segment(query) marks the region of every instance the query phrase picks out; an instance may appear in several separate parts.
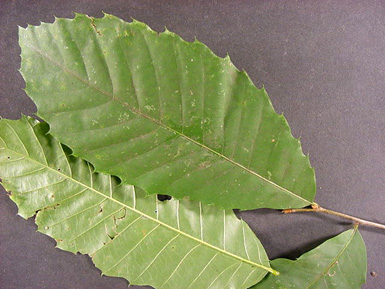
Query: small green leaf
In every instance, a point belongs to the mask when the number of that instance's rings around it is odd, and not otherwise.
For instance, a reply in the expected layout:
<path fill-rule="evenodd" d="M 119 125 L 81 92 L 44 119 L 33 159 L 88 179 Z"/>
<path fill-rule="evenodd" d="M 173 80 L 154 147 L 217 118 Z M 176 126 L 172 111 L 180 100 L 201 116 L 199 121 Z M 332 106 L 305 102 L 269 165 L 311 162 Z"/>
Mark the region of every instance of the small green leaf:
<path fill-rule="evenodd" d="M 89 254 L 97 267 L 106 275 L 124 277 L 133 284 L 144 285 L 151 285 L 157 288 L 248 288 L 263 278 L 268 271 L 275 272 L 270 266 L 266 253 L 259 241 L 247 225 L 236 217 L 231 210 L 227 211 L 193 201 L 183 200 L 158 201 L 156 195 L 148 196 L 141 190 L 128 185 L 120 185 L 117 178 L 93 172 L 91 165 L 84 161 L 65 153 L 59 142 L 47 134 L 48 126 L 29 118 L 24 117 L 17 121 L 0 119 L 0 178 L 5 189 L 11 192 L 10 198 L 19 206 L 19 214 L 25 218 L 35 215 L 39 231 L 52 237 L 57 241 L 57 247 L 67 251 Z"/>
<path fill-rule="evenodd" d="M 298 260 L 278 259 L 271 261 L 273 267 L 280 271 L 280 276 L 268 276 L 261 282 L 252 288 L 259 289 L 301 289 L 305 288 L 312 289 L 330 288 L 339 289 L 352 289 L 361 288 L 361 286 L 366 280 L 367 264 L 365 244 L 358 230 L 358 226 L 355 229 L 349 230 L 333 238 L 328 240 L 313 250 L 301 256 Z"/>
<path fill-rule="evenodd" d="M 307 157 L 303 155 L 299 140 L 293 138 L 285 118 L 276 114 L 264 89 L 257 89 L 245 72 L 238 71 L 227 57 L 223 59 L 216 56 L 204 45 L 198 41 L 189 43 L 167 30 L 159 34 L 153 31 L 146 25 L 137 21 L 129 23 L 110 15 L 98 20 L 78 13 L 74 20 L 58 19 L 52 24 L 44 23 L 37 27 L 31 26 L 19 30 L 22 53 L 21 71 L 26 81 L 26 92 L 37 104 L 39 116 L 50 124 L 52 135 L 73 149 L 74 154 L 91 162 L 98 171 L 118 176 L 126 183 L 139 186 L 150 194 L 168 194 L 180 199 L 184 197 L 227 208 L 252 209 L 261 207 L 278 209 L 307 206 L 312 202 L 316 190 L 314 172 Z"/>

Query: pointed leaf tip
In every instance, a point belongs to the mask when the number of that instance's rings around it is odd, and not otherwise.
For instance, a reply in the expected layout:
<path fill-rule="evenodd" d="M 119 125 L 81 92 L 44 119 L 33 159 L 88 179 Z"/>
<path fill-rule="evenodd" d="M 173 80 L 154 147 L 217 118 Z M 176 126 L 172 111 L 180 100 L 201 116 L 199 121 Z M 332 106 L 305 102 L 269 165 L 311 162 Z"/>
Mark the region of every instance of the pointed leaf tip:
<path fill-rule="evenodd" d="M 302 255 L 301 257 L 294 261 L 282 258 L 271 261 L 273 267 L 282 272 L 279 277 L 268 275 L 263 281 L 252 287 L 253 289 L 290 288 L 340 288 L 359 289 L 366 280 L 367 265 L 366 256 L 366 250 L 364 242 L 356 226 L 355 229 L 346 231 L 337 236 L 326 241 L 314 249 Z"/>
<path fill-rule="evenodd" d="M 294 176 L 295 170 L 310 167 L 297 142 L 288 132 L 288 128 L 279 120 L 264 89 L 256 88 L 245 71 L 239 72 L 236 68 L 217 56 L 206 46 L 195 40 L 193 45 L 166 29 L 164 33 L 174 37 L 161 37 L 145 24 L 134 19 L 132 23 L 120 22 L 119 26 L 130 34 L 124 41 L 115 41 L 120 35 L 111 19 L 105 18 L 97 21 L 105 26 L 103 32 L 104 38 L 95 38 L 95 32 L 89 29 L 89 24 L 69 20 L 65 27 L 71 36 L 59 34 L 51 43 L 63 48 L 76 45 L 77 49 L 66 52 L 66 62 L 56 61 L 62 57 L 57 50 L 44 49 L 43 56 L 36 52 L 38 43 L 48 41 L 37 33 L 36 44 L 20 37 L 23 61 L 36 62 L 36 67 L 25 67 L 23 73 L 27 85 L 33 83 L 34 89 L 25 90 L 37 105 L 40 117 L 50 122 L 52 131 L 59 140 L 73 149 L 75 155 L 81 156 L 92 162 L 96 169 L 118 176 L 126 182 L 141 186 L 150 194 L 169 194 L 179 199 L 187 196 L 226 208 L 252 209 L 261 207 L 270 208 L 302 207 L 310 204 L 314 194 L 314 177 L 311 170 L 306 170 L 298 177 Z M 35 77 L 37 73 L 59 75 L 51 79 L 39 79 Z M 277 148 L 271 140 L 279 136 L 283 139 Z M 68 107 L 78 107 L 77 111 L 63 111 L 62 103 Z M 96 45 L 87 46 L 90 50 L 85 51 L 84 40 Z M 134 80 L 129 82 L 120 75 L 130 75 Z M 292 155 L 292 162 L 283 156 L 282 152 Z M 135 120 L 136 131 L 129 124 Z M 289 172 L 281 179 L 282 170 Z M 54 23 L 54 27 L 58 28 L 63 23 Z M 46 27 L 39 27 L 40 31 L 50 29 Z M 51 99 L 47 107 L 47 94 Z M 87 71 L 95 71 L 91 76 Z M 148 29 L 137 28 L 143 25 Z"/>
<path fill-rule="evenodd" d="M 57 242 L 56 246 L 66 251 L 92 255 L 92 260 L 104 275 L 123 277 L 135 284 L 147 284 L 163 289 L 186 288 L 185 284 L 192 284 L 191 288 L 233 288 L 246 289 L 262 279 L 268 270 L 274 272 L 270 267 L 267 256 L 262 246 L 248 226 L 238 219 L 231 210 L 225 211 L 215 207 L 208 207 L 198 202 L 170 200 L 166 203 L 159 203 L 156 196 L 147 196 L 142 190 L 129 186 L 118 186 L 114 177 L 93 172 L 92 166 L 84 161 L 68 156 L 58 141 L 46 134 L 47 125 L 36 121 L 30 125 L 29 120 L 25 117 L 17 121 L 6 120 L 7 124 L 0 123 L 0 135 L 7 141 L 14 141 L 14 147 L 0 151 L 0 158 L 11 153 L 16 161 L 0 163 L 0 177 L 8 181 L 18 188 L 13 199 L 19 208 L 19 213 L 39 211 L 36 217 L 38 231 L 53 237 Z M 225 270 L 233 267 L 237 274 L 216 274 Z M 26 173 L 19 176 L 20 168 Z M 214 281 L 206 276 L 216 276 Z M 5 185 L 5 189 L 9 190 L 11 186 Z M 194 256 L 200 256 L 198 262 Z M 33 198 L 28 197 L 33 191 Z M 225 233 L 231 230 L 231 234 Z"/>

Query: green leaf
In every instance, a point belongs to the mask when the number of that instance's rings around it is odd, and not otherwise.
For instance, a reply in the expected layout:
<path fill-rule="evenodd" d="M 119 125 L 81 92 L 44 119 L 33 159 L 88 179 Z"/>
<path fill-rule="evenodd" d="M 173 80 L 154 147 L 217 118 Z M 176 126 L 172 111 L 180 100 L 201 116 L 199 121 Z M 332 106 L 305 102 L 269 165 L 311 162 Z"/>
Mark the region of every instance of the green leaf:
<path fill-rule="evenodd" d="M 268 271 L 276 273 L 270 266 L 265 252 L 259 241 L 247 225 L 236 217 L 232 211 L 225 211 L 212 206 L 205 206 L 198 202 L 183 200 L 158 201 L 156 195 L 148 196 L 141 190 L 128 185 L 119 185 L 117 178 L 93 172 L 90 165 L 78 158 L 66 154 L 59 142 L 47 134 L 48 126 L 29 118 L 24 117 L 19 121 L 0 120 L 0 176 L 5 189 L 12 192 L 10 197 L 19 206 L 19 214 L 25 218 L 35 215 L 39 231 L 56 239 L 58 248 L 76 253 L 89 254 L 98 268 L 106 275 L 124 277 L 133 284 L 143 285 L 148 284 L 158 288 L 248 288 L 263 278 Z"/>
<path fill-rule="evenodd" d="M 264 89 L 257 89 L 244 71 L 237 70 L 228 57 L 223 59 L 216 56 L 204 45 L 198 41 L 191 43 L 183 41 L 180 37 L 168 31 L 158 34 L 142 23 L 135 21 L 128 23 L 110 15 L 97 19 L 85 15 L 77 14 L 74 20 L 58 19 L 52 24 L 43 23 L 37 27 L 20 28 L 20 45 L 22 49 L 22 62 L 21 71 L 26 81 L 26 92 L 37 104 L 38 116 L 50 123 L 52 135 L 73 149 L 75 155 L 90 161 L 98 171 L 118 176 L 125 183 L 139 186 L 150 194 L 168 194 L 180 199 L 184 197 L 227 208 L 252 209 L 261 207 L 278 209 L 307 206 L 312 202 L 316 190 L 314 172 L 307 157 L 303 155 L 299 140 L 293 138 L 285 118 L 276 114 Z"/>
<path fill-rule="evenodd" d="M 294 261 L 286 259 L 276 259 L 271 262 L 272 266 L 281 272 L 280 276 L 269 276 L 253 288 L 257 289 L 292 289 L 296 288 L 301 289 L 306 288 L 311 289 L 320 288 L 350 289 L 361 288 L 361 286 L 366 280 L 367 262 L 365 245 L 356 225 L 354 230 L 348 230 L 333 238 L 328 240 L 313 250 L 302 255 L 298 260 Z"/>

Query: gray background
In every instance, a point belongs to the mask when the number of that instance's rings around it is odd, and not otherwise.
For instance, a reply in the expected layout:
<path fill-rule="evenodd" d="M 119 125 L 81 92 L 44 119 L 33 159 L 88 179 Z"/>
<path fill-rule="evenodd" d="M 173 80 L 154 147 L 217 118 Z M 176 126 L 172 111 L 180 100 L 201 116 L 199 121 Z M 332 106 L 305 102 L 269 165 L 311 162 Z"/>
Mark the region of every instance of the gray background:
<path fill-rule="evenodd" d="M 295 137 L 301 137 L 304 151 L 309 154 L 316 171 L 318 186 L 316 202 L 328 208 L 385 223 L 384 165 L 385 85 L 385 4 L 380 1 L 153 1 L 103 1 L 109 4 L 83 0 L 10 1 L 0 0 L 0 116 L 17 120 L 21 113 L 32 115 L 36 109 L 23 90 L 24 82 L 17 70 L 20 66 L 17 26 L 38 25 L 40 21 L 53 22 L 53 16 L 73 18 L 72 10 L 101 18 L 103 11 L 116 15 L 128 21 L 132 17 L 148 24 L 157 31 L 163 31 L 164 26 L 191 42 L 196 37 L 211 48 L 217 55 L 224 56 L 228 52 L 237 68 L 246 70 L 257 86 L 265 86 L 277 111 L 285 113 Z M 16 208 L 2 188 L 0 195 L 0 289 L 47 288 L 69 289 L 96 288 L 126 288 L 128 282 L 119 278 L 100 277 L 100 271 L 93 266 L 89 258 L 55 249 L 55 241 L 37 232 L 33 220 L 26 221 L 16 215 Z M 257 210 L 240 213 L 264 244 L 270 258 L 284 257 L 295 258 L 333 236 L 353 226 L 341 219 L 313 214 L 300 214 L 284 215 L 274 210 Z M 362 227 L 361 232 L 366 242 L 368 254 L 368 272 L 375 271 L 378 277 L 369 276 L 365 288 L 385 288 L 385 231 Z"/>

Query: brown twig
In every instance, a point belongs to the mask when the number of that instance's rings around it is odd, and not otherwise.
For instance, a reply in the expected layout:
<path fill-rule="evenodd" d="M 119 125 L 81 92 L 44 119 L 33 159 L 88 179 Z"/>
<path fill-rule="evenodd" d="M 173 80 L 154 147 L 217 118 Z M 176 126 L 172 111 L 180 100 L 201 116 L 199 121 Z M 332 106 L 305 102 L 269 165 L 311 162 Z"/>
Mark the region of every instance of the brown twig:
<path fill-rule="evenodd" d="M 345 214 L 331 210 L 320 207 L 318 204 L 314 203 L 313 202 L 312 207 L 313 208 L 293 209 L 286 209 L 282 211 L 282 212 L 286 214 L 300 212 L 315 212 L 338 216 L 347 219 L 351 220 L 358 224 L 363 225 L 370 226 L 378 228 L 383 229 L 385 230 L 385 225 L 382 224 L 369 221 L 358 218 Z"/>

